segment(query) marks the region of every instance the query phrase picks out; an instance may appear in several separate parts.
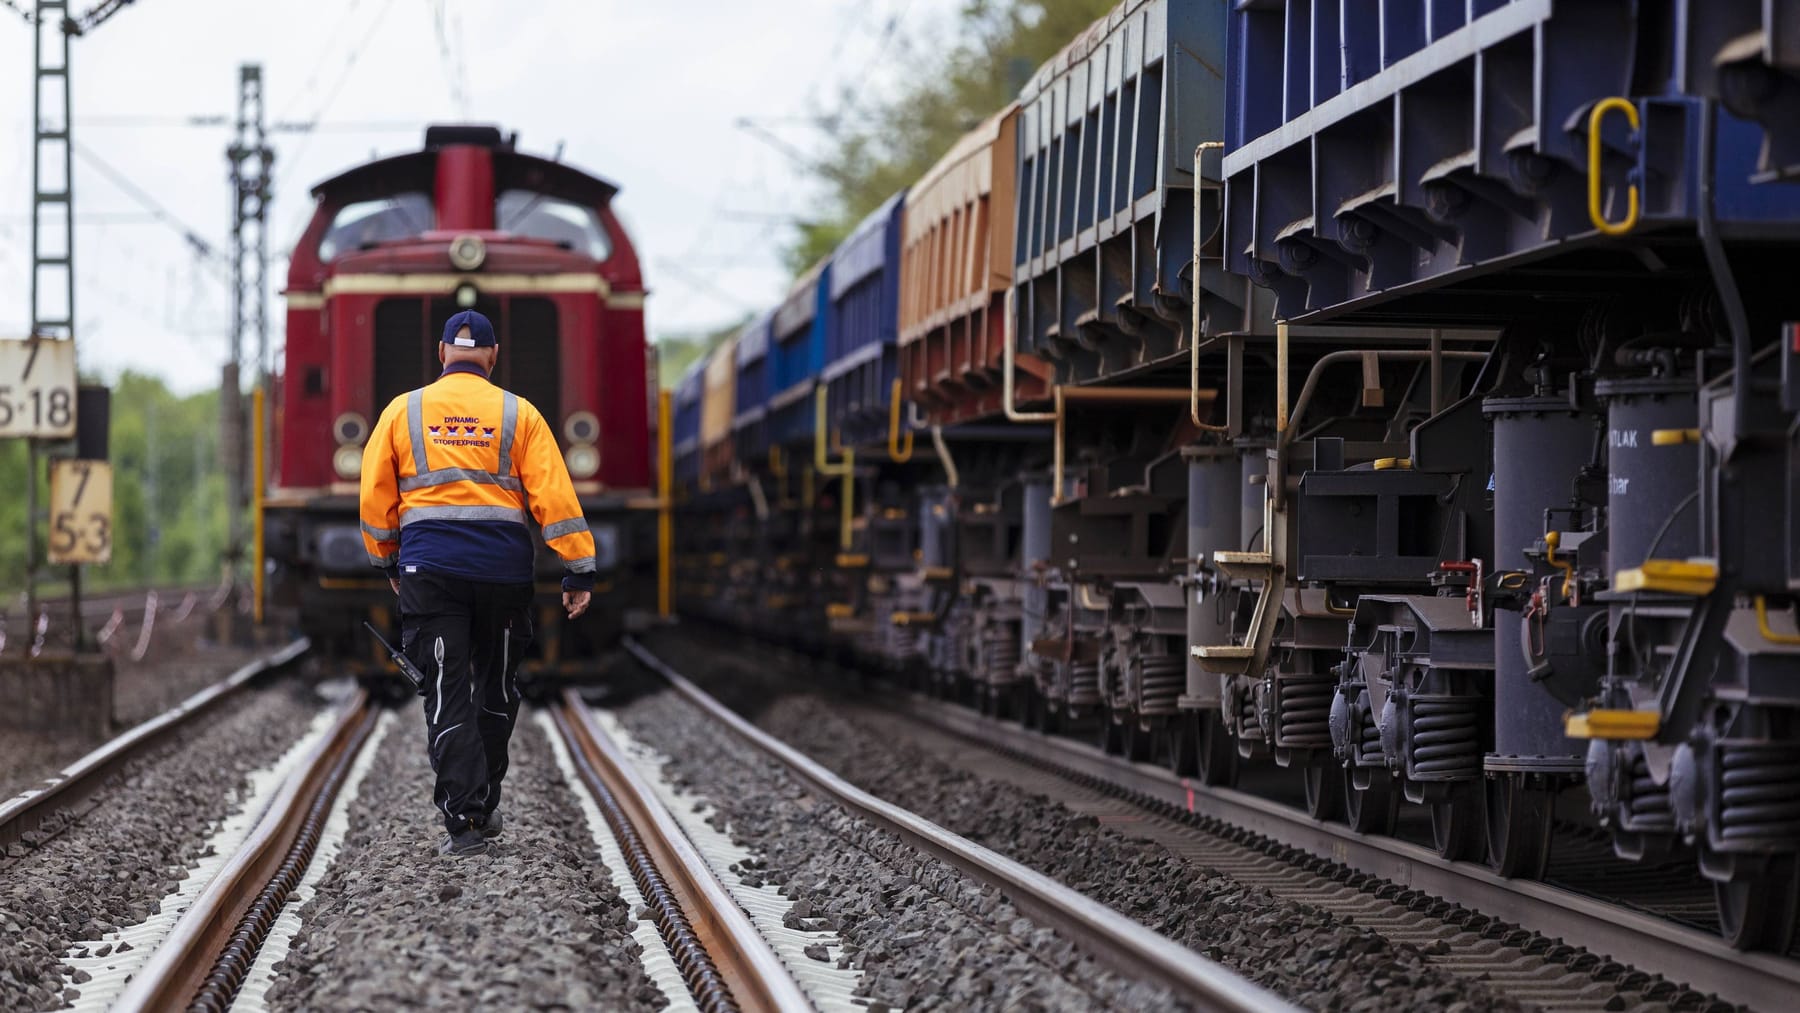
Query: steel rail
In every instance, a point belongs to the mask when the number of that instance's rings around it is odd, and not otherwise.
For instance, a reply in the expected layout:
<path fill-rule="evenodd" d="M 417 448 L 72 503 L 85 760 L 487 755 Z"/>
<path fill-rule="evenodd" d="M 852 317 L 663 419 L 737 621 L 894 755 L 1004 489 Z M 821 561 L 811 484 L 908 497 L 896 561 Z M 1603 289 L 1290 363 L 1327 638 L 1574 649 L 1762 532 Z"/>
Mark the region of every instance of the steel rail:
<path fill-rule="evenodd" d="M 648 903 L 654 908 L 659 927 L 701 1009 L 789 1010 L 813 1008 L 810 1000 L 772 948 L 617 745 L 597 723 L 588 707 L 571 688 L 550 715 L 565 742 L 580 776 L 605 813 Z"/>
<path fill-rule="evenodd" d="M 29 831 L 52 836 L 74 820 L 50 826 L 56 814 L 91 807 L 93 796 L 127 763 L 186 728 L 265 673 L 280 668 L 301 656 L 311 644 L 304 636 L 270 654 L 249 663 L 222 680 L 198 692 L 167 711 L 120 734 L 63 769 L 43 788 L 32 790 L 0 804 L 0 850 L 16 842 Z"/>
<path fill-rule="evenodd" d="M 997 888 L 1026 915 L 1057 930 L 1086 953 L 1129 976 L 1162 984 L 1201 1009 L 1228 1011 L 1289 1011 L 1298 1007 L 1177 942 L 1032 869 L 951 832 L 911 812 L 861 790 L 803 754 L 752 725 L 669 667 L 630 636 L 623 644 L 642 664 L 664 677 L 677 692 L 822 795 L 872 823 L 980 881 Z"/>
<path fill-rule="evenodd" d="M 379 716 L 366 691 L 358 689 L 325 736 L 308 752 L 298 770 L 290 776 L 242 846 L 213 878 L 113 1006 L 114 1011 L 159 1011 L 182 1008 L 227 1009 L 280 909 L 311 858 L 322 822 Z"/>
<path fill-rule="evenodd" d="M 1428 848 L 1393 838 L 1361 835 L 1343 824 L 1315 821 L 1297 809 L 1235 789 L 1206 786 L 1158 767 L 1129 762 L 1084 743 L 1038 733 L 915 694 L 887 691 L 876 694 L 882 704 L 985 749 L 1017 754 L 1062 776 L 1106 783 L 1146 801 L 1210 817 L 1353 870 L 1476 910 L 1525 929 L 1650 970 L 1656 969 L 1694 990 L 1715 994 L 1729 1002 L 1758 1009 L 1788 1009 L 1800 991 L 1800 962 L 1774 955 L 1736 951 L 1712 934 L 1537 881 L 1506 879 L 1475 863 L 1445 861 Z"/>

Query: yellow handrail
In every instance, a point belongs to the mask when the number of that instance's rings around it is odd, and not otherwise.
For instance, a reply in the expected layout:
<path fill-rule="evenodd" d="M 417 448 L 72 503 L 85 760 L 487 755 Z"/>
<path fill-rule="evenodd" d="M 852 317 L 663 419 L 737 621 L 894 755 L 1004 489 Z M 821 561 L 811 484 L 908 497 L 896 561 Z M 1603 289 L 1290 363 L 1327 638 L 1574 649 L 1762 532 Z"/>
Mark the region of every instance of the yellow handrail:
<path fill-rule="evenodd" d="M 842 462 L 829 462 L 826 450 L 827 390 L 823 384 L 815 390 L 815 421 L 814 460 L 816 472 L 824 475 L 840 477 L 842 489 L 840 519 L 840 547 L 847 550 L 852 546 L 852 524 L 854 517 L 855 478 L 854 473 L 854 448 L 844 448 Z"/>
<path fill-rule="evenodd" d="M 1557 551 L 1560 545 L 1560 532 L 1553 530 L 1545 532 L 1544 539 L 1546 547 L 1546 563 L 1563 573 L 1563 581 L 1560 591 L 1561 597 L 1565 599 L 1569 597 L 1573 580 L 1574 566 L 1573 562 L 1559 561 L 1557 557 Z"/>
<path fill-rule="evenodd" d="M 1209 141 L 1198 144 L 1194 154 L 1193 185 L 1193 226 L 1194 232 L 1191 289 L 1192 324 L 1189 337 L 1190 351 L 1190 397 L 1189 406 L 1191 423 L 1198 429 L 1205 432 L 1224 433 L 1229 431 L 1229 425 L 1216 425 L 1208 423 L 1201 417 L 1200 375 L 1201 371 L 1200 347 L 1202 342 L 1202 279 L 1201 275 L 1202 229 L 1202 166 L 1205 150 L 1224 147 L 1224 141 Z"/>
<path fill-rule="evenodd" d="M 911 460 L 914 449 L 914 432 L 909 429 L 905 432 L 904 449 L 901 449 L 900 430 L 902 399 L 902 380 L 896 377 L 891 384 L 888 448 L 890 460 L 896 463 L 905 463 Z"/>
<path fill-rule="evenodd" d="M 1787 646 L 1800 646 L 1800 635 L 1780 633 L 1772 629 L 1768 620 L 1766 597 L 1759 594 L 1754 597 L 1754 606 L 1760 634 L 1770 643 Z"/>
<path fill-rule="evenodd" d="M 1619 236 L 1628 233 L 1638 224 L 1640 212 L 1640 196 L 1637 184 L 1627 184 L 1627 212 L 1625 218 L 1618 222 L 1608 221 L 1603 214 L 1601 167 L 1603 121 L 1607 113 L 1617 110 L 1624 112 L 1631 131 L 1640 130 L 1640 119 L 1635 105 L 1625 98 L 1611 97 L 1598 102 L 1590 112 L 1588 124 L 1588 208 L 1592 224 L 1600 233 L 1610 236 Z"/>
<path fill-rule="evenodd" d="M 1028 413 L 1019 411 L 1016 406 L 1015 397 L 1016 343 L 1016 289 L 1009 286 L 1004 298 L 1003 321 L 1003 381 L 1002 399 L 1005 417 L 1010 421 L 1024 423 L 1048 422 L 1055 421 L 1058 417 L 1056 413 Z"/>

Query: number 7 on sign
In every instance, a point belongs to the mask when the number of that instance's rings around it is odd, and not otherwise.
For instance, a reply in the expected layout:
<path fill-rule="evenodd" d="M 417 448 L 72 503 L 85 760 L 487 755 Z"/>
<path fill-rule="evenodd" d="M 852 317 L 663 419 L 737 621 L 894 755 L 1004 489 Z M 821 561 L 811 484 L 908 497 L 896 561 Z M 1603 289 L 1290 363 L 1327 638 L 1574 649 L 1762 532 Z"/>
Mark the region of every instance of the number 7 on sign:
<path fill-rule="evenodd" d="M 62 459 L 53 462 L 51 474 L 51 500 L 49 558 L 53 564 L 107 563 L 111 556 L 112 472 L 110 463 L 100 461 Z"/>
<path fill-rule="evenodd" d="M 0 339 L 0 438 L 18 437 L 44 439 L 60 439 L 75 436 L 77 385 L 75 348 L 72 340 L 28 339 Z"/>

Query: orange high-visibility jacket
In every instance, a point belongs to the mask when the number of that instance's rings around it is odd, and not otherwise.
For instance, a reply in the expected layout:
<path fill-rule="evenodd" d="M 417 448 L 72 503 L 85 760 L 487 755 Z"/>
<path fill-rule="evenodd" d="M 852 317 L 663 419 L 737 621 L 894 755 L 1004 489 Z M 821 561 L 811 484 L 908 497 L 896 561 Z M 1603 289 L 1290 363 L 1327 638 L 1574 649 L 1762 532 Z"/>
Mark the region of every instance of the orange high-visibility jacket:
<path fill-rule="evenodd" d="M 432 384 L 394 399 L 381 414 L 363 451 L 360 505 L 361 527 L 371 563 L 389 571 L 426 571 L 494 583 L 524 583 L 532 580 L 535 528 L 563 560 L 570 577 L 564 585 L 578 590 L 592 587 L 596 547 L 551 428 L 533 404 L 493 384 L 477 370 L 459 362 Z"/>

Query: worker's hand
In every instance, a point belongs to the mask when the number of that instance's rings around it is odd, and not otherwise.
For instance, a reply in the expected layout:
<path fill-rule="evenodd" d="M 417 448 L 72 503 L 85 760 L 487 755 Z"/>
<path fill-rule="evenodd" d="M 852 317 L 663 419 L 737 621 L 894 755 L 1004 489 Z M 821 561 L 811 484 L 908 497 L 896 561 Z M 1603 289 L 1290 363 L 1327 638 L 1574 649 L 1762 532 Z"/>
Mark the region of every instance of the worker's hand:
<path fill-rule="evenodd" d="M 579 618 L 588 608 L 591 601 L 591 591 L 580 591 L 564 590 L 562 597 L 562 601 L 570 619 Z"/>
<path fill-rule="evenodd" d="M 397 596 L 400 594 L 400 583 L 399 579 L 390 577 L 389 582 L 394 594 Z"/>

